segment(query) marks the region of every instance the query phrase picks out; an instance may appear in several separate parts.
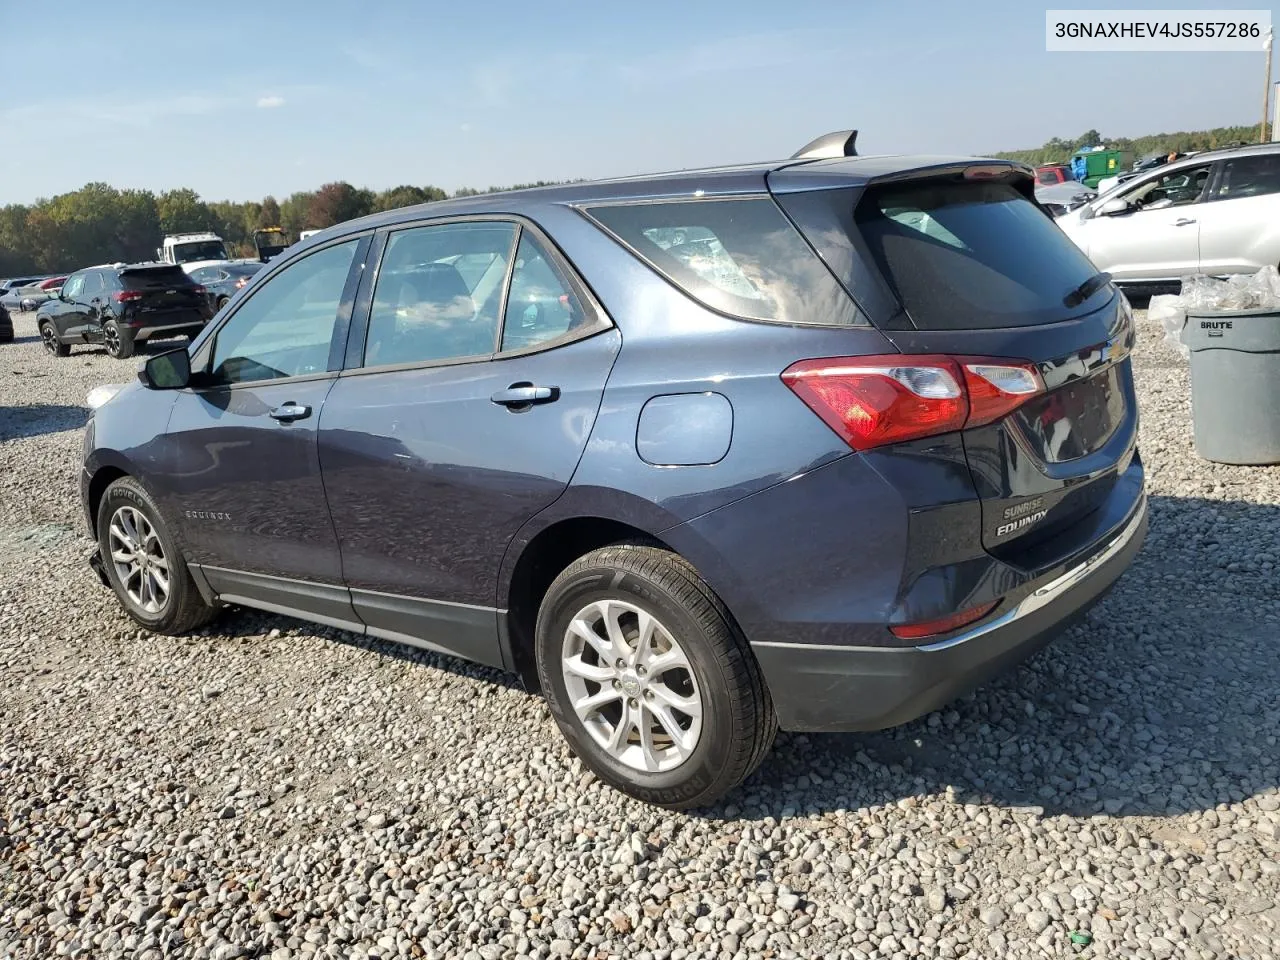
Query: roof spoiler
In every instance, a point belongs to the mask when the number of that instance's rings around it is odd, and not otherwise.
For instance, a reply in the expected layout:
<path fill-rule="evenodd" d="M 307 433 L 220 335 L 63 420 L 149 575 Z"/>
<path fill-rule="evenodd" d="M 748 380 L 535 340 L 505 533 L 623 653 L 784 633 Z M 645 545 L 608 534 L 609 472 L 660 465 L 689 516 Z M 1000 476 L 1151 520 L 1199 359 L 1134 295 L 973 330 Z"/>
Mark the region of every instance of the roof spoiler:
<path fill-rule="evenodd" d="M 828 133 L 816 138 L 792 155 L 791 159 L 821 159 L 857 156 L 856 148 L 857 130 L 845 130 Z"/>

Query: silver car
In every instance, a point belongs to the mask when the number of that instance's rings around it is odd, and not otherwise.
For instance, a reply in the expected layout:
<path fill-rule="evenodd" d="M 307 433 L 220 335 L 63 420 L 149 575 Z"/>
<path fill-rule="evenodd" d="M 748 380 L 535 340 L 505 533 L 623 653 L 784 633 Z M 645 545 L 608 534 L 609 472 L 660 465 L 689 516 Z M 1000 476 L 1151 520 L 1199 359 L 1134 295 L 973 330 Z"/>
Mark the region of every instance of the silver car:
<path fill-rule="evenodd" d="M 1165 285 L 1197 272 L 1217 276 L 1239 273 L 1252 273 L 1269 264 L 1280 265 L 1280 142 L 1203 153 L 1166 165 L 1125 182 L 1055 221 L 1101 270 L 1110 273 L 1117 282 L 1130 285 Z"/>

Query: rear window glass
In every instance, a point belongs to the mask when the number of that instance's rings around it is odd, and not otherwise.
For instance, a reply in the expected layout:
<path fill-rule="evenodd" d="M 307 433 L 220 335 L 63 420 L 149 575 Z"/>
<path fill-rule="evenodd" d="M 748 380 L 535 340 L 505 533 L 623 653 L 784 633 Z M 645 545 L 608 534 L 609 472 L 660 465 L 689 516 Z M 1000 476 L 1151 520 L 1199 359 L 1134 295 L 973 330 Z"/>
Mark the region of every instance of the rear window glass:
<path fill-rule="evenodd" d="M 147 290 L 162 287 L 187 286 L 193 283 L 180 267 L 168 267 L 166 268 L 150 268 L 135 270 L 126 270 L 121 272 L 120 277 L 125 289 L 132 290 Z"/>
<path fill-rule="evenodd" d="M 937 330 L 1012 327 L 1054 322 L 1094 309 L 1109 296 L 1105 285 L 1080 307 L 1068 308 L 1063 299 L 1097 272 L 1093 265 L 1047 216 L 1011 185 L 999 183 L 978 184 L 935 181 L 869 190 L 855 210 L 855 221 L 874 261 L 918 329 Z"/>
<path fill-rule="evenodd" d="M 589 214 L 684 292 L 713 309 L 743 318 L 804 324 L 849 325 L 864 322 L 831 273 L 769 198 L 730 200 L 698 200 L 591 207 Z"/>

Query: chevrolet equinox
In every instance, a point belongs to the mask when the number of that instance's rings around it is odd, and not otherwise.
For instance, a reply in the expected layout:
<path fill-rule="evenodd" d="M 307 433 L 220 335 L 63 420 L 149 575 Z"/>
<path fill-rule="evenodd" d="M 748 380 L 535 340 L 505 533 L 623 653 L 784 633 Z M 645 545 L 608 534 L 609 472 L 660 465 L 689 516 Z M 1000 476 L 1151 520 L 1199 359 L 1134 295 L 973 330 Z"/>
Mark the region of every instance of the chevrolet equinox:
<path fill-rule="evenodd" d="M 790 160 L 479 196 L 390 211 L 323 230 L 266 265 L 187 348 L 149 357 L 137 378 L 97 408 L 86 428 L 82 499 L 96 547 L 90 561 L 135 621 L 159 634 L 192 631 L 229 603 L 273 611 L 514 671 L 543 696 L 570 747 L 597 776 L 636 798 L 677 809 L 710 804 L 762 762 L 776 731 L 865 731 L 901 724 L 937 708 L 1039 648 L 1100 599 L 1141 547 L 1147 520 L 1130 354 L 1134 333 L 1128 303 L 1034 202 L 1034 171 L 1017 163 L 959 158 L 857 155 L 851 131 L 819 139 Z"/>

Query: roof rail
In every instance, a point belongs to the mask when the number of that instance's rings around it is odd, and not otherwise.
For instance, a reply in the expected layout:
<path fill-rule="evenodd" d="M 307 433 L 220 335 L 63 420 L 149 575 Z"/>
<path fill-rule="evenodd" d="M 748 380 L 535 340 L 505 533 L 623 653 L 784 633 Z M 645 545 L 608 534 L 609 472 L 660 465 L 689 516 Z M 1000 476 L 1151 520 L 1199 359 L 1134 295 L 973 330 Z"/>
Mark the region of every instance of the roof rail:
<path fill-rule="evenodd" d="M 811 141 L 794 154 L 790 159 L 820 159 L 857 156 L 856 148 L 857 130 L 844 130 L 825 134 Z"/>

